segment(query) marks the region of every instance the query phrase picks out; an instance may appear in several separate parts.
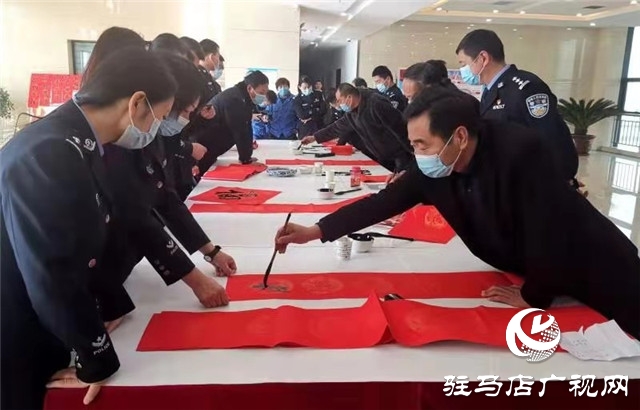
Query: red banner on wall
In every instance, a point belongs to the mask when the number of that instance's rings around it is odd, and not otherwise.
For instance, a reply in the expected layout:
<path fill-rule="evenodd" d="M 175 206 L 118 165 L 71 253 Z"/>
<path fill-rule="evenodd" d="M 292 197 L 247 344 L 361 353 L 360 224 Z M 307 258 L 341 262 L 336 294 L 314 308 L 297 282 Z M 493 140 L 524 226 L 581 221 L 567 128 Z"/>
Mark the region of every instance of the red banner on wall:
<path fill-rule="evenodd" d="M 73 92 L 80 89 L 81 75 L 59 74 L 32 74 L 30 84 L 28 102 L 27 104 L 28 108 L 35 108 L 43 106 L 49 106 L 63 103 L 72 98 Z"/>

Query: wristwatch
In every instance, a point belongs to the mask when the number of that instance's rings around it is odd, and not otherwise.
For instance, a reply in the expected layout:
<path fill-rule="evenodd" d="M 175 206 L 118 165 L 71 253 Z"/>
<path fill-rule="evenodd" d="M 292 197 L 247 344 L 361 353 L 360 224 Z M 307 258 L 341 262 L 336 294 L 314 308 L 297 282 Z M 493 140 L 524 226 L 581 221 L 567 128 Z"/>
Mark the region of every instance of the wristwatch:
<path fill-rule="evenodd" d="M 204 255 L 204 260 L 209 263 L 212 263 L 216 255 L 220 252 L 221 248 L 221 247 L 216 245 L 212 251 L 211 252 Z"/>

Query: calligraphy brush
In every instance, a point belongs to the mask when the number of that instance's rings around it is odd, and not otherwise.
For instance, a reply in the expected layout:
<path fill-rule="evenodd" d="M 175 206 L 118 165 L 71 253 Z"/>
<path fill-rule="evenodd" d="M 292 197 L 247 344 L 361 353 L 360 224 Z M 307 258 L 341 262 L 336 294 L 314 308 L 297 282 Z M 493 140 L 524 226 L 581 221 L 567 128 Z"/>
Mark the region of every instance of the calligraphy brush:
<path fill-rule="evenodd" d="M 274 250 L 270 261 L 264 275 L 263 280 L 263 285 L 265 289 L 268 287 L 268 278 L 271 272 L 272 268 L 277 252 L 277 248 L 274 248 Z M 292 213 L 288 213 L 283 229 L 284 230 L 286 231 L 287 226 L 290 220 Z"/>

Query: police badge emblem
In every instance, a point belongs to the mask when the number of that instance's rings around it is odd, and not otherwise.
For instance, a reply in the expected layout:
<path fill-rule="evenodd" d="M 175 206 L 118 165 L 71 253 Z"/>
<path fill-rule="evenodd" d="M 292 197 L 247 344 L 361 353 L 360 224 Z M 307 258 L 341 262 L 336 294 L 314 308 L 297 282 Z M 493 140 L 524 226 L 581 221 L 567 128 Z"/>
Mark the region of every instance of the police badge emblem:
<path fill-rule="evenodd" d="M 546 94 L 536 94 L 527 98 L 526 101 L 527 108 L 531 116 L 535 118 L 542 118 L 548 113 L 549 109 L 549 96 Z"/>
<path fill-rule="evenodd" d="M 88 138 L 84 140 L 84 148 L 88 150 L 89 151 L 94 151 L 96 143 L 95 141 Z"/>

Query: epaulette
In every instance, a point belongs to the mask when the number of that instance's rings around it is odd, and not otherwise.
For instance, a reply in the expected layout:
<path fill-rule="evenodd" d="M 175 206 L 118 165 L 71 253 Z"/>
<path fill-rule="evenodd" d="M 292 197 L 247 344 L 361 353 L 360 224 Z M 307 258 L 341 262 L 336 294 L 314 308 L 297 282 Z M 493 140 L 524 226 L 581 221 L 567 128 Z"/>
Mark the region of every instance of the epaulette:
<path fill-rule="evenodd" d="M 518 76 L 514 76 L 512 79 L 512 81 L 518 85 L 518 89 L 521 90 L 523 90 L 526 85 L 530 83 L 530 80 L 523 80 L 519 77 Z"/>

